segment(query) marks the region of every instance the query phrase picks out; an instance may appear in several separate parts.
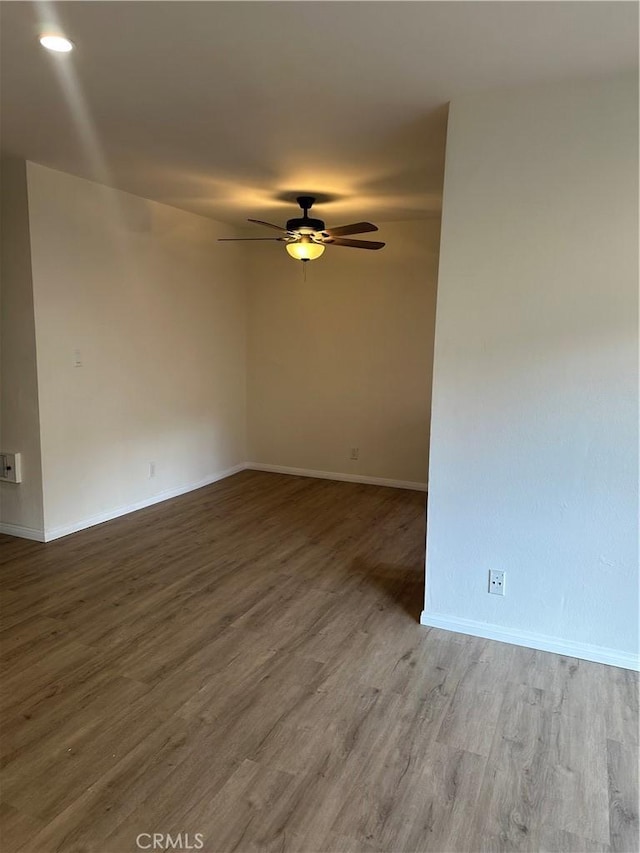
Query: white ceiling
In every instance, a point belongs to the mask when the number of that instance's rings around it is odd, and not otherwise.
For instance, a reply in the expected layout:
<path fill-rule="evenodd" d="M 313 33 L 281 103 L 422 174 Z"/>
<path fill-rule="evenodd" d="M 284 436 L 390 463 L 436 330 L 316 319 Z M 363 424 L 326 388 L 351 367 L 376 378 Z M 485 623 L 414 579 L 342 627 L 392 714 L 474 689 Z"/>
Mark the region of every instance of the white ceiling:
<path fill-rule="evenodd" d="M 296 212 L 286 200 L 302 191 L 326 197 L 316 213 L 332 224 L 364 218 L 376 221 L 425 218 L 440 210 L 447 101 L 462 92 L 565 78 L 590 78 L 638 68 L 638 5 L 634 2 L 370 2 L 5 2 L 1 3 L 2 144 L 11 153 L 229 223 L 240 223 L 249 216 L 281 222 Z M 54 55 L 42 50 L 35 37 L 44 29 L 60 29 L 77 44 L 72 54 Z"/>

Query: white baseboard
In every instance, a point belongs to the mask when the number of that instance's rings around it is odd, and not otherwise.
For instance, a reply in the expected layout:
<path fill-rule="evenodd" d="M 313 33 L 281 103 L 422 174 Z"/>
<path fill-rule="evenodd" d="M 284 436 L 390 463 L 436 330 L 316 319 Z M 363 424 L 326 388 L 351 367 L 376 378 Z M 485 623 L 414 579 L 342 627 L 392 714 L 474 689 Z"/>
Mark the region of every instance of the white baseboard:
<path fill-rule="evenodd" d="M 365 484 L 421 491 L 427 492 L 427 484 L 422 482 L 406 481 L 375 477 L 363 476 L 356 474 L 349 474 L 314 470 L 250 462 L 246 464 L 246 469 L 306 477 Z"/>
<path fill-rule="evenodd" d="M 427 626 L 531 648 L 632 670 L 640 670 L 640 656 L 617 650 L 588 644 L 569 641 L 525 631 L 520 631 L 482 622 L 422 611 L 420 620 L 421 624 Z"/>
<path fill-rule="evenodd" d="M 45 535 L 43 530 L 8 523 L 0 522 L 0 533 L 36 541 L 43 542 L 45 541 Z"/>
<path fill-rule="evenodd" d="M 69 525 L 46 529 L 43 541 L 48 542 L 147 507 L 198 489 L 224 479 L 245 469 L 247 464 L 243 463 L 212 475 L 200 481 L 169 489 L 155 495 L 127 505 L 120 506 L 96 515 L 80 520 Z"/>

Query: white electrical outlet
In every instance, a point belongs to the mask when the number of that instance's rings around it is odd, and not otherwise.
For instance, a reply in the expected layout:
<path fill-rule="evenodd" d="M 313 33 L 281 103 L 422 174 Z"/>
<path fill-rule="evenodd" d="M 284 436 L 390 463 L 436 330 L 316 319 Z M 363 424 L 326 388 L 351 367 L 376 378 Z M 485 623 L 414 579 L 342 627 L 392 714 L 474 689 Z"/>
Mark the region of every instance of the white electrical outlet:
<path fill-rule="evenodd" d="M 21 453 L 0 452 L 0 480 L 4 482 L 15 483 L 19 483 L 22 481 L 21 472 Z"/>
<path fill-rule="evenodd" d="M 155 462 L 151 462 L 149 463 L 148 476 L 150 478 L 154 478 L 156 475 L 156 467 Z"/>
<path fill-rule="evenodd" d="M 492 594 L 504 596 L 505 592 L 505 583 L 506 573 L 502 571 L 490 570 L 489 573 L 489 579 L 488 592 Z"/>
<path fill-rule="evenodd" d="M 351 448 L 350 459 L 353 460 L 358 460 L 359 458 L 359 448 Z"/>

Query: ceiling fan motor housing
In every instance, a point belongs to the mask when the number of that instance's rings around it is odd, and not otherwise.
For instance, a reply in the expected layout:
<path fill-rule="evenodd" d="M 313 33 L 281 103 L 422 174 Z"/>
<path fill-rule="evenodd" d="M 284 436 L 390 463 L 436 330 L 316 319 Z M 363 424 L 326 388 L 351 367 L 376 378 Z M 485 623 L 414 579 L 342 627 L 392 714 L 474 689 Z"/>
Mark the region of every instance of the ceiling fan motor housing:
<path fill-rule="evenodd" d="M 303 217 L 293 218 L 287 221 L 286 226 L 286 231 L 294 231 L 298 232 L 304 229 L 308 229 L 311 232 L 315 232 L 324 231 L 325 227 L 325 223 L 321 220 L 308 217 Z"/>
<path fill-rule="evenodd" d="M 286 227 L 287 231 L 300 232 L 308 234 L 311 233 L 324 231 L 325 227 L 325 223 L 321 220 L 308 217 L 307 212 L 315 202 L 315 198 L 311 196 L 298 196 L 297 201 L 303 212 L 303 216 L 294 218 L 287 221 Z"/>

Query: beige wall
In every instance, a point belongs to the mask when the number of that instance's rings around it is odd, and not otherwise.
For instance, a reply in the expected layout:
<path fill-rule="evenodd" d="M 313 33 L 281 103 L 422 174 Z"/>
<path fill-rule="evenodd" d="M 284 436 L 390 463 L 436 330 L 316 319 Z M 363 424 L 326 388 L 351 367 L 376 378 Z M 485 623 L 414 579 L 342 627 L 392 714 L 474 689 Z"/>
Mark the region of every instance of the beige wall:
<path fill-rule="evenodd" d="M 43 462 L 45 523 L 48 538 L 205 483 L 245 461 L 246 436 L 245 365 L 245 296 L 239 246 L 216 244 L 216 238 L 229 229 L 212 221 L 30 163 L 28 177 Z M 149 478 L 149 464 L 154 462 L 156 475 Z M 75 367 L 76 351 L 80 351 L 81 367 Z"/>
<path fill-rule="evenodd" d="M 0 522 L 4 531 L 32 538 L 43 538 L 43 511 L 35 331 L 34 326 L 26 171 L 24 160 L 2 159 L 0 224 L 1 240 L 1 392 L 0 441 L 2 451 L 22 452 L 22 484 L 0 483 Z"/>
<path fill-rule="evenodd" d="M 249 267 L 248 310 L 248 444 L 250 461 L 261 464 L 425 484 L 427 475 L 433 336 L 440 220 L 432 221 L 385 223 L 374 237 L 388 242 L 378 253 L 330 246 L 320 260 L 308 263 L 305 283 L 301 263 L 293 261 L 279 244 L 244 244 Z M 359 461 L 350 461 L 350 449 L 359 447 Z"/>
<path fill-rule="evenodd" d="M 638 666 L 638 80 L 634 75 L 595 82 L 557 84 L 458 98 L 451 103 L 447 149 L 435 353 L 428 520 L 425 623 L 625 666 Z M 488 569 L 507 572 L 505 597 L 488 594 Z"/>

